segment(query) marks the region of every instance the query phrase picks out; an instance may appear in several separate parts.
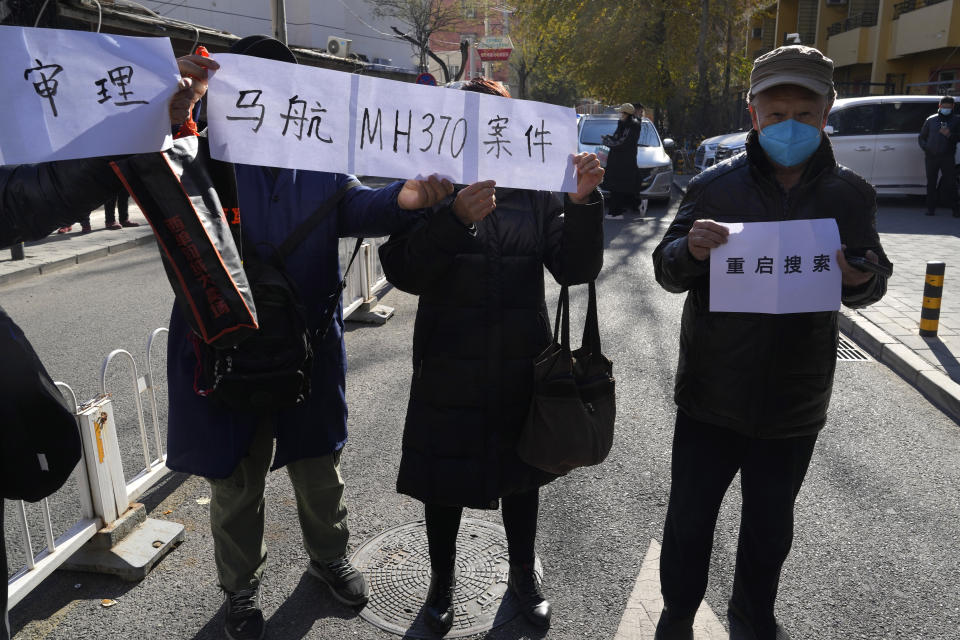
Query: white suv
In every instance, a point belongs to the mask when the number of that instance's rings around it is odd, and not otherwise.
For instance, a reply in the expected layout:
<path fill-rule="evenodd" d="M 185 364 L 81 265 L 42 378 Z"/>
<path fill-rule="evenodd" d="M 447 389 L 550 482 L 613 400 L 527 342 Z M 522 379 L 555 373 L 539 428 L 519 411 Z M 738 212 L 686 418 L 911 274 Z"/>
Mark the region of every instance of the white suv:
<path fill-rule="evenodd" d="M 851 169 L 873 185 L 879 195 L 924 195 L 926 191 L 924 156 L 917 139 L 923 122 L 938 109 L 939 95 L 885 95 L 840 99 L 836 100 L 827 120 L 825 131 L 830 137 L 837 162 Z M 960 147 L 956 161 L 960 165 Z"/>

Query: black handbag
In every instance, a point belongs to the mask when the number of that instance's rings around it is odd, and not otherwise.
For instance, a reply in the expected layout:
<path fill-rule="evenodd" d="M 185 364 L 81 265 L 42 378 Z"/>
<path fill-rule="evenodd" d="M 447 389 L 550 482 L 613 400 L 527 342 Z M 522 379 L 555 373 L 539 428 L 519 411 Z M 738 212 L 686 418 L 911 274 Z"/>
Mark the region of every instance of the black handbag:
<path fill-rule="evenodd" d="M 517 444 L 518 455 L 527 464 L 551 473 L 562 475 L 577 467 L 596 465 L 606 458 L 612 445 L 616 413 L 615 386 L 611 361 L 602 354 L 599 334 L 595 283 L 589 283 L 589 302 L 581 347 L 571 353 L 569 335 L 569 294 L 567 286 L 561 287 L 552 342 L 534 361 L 534 391 L 528 416 Z"/>

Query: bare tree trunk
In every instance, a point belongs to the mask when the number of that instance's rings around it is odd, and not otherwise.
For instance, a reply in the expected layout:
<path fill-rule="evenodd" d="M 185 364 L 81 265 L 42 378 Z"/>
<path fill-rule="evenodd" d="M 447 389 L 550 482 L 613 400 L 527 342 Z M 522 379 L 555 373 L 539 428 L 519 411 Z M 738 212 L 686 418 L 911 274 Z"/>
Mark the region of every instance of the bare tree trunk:
<path fill-rule="evenodd" d="M 709 10 L 710 0 L 701 0 L 701 13 L 700 26 L 696 56 L 698 75 L 696 109 L 699 113 L 698 121 L 705 130 L 709 132 L 711 119 L 707 62 L 706 41 L 709 22 Z"/>
<path fill-rule="evenodd" d="M 724 126 L 727 130 L 731 130 L 737 127 L 732 126 L 733 116 L 732 102 L 730 96 L 731 68 L 731 60 L 733 43 L 732 39 L 733 13 L 733 7 L 728 5 L 726 13 L 726 46 L 724 72 L 723 105 Z M 732 1 L 727 4 L 732 5 Z"/>

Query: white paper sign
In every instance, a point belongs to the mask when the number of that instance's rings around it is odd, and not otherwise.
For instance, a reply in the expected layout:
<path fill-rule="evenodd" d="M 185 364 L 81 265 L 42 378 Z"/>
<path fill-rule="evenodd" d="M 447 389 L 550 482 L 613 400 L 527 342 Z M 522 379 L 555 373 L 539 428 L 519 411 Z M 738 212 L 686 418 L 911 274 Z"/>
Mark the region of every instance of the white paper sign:
<path fill-rule="evenodd" d="M 572 158 L 576 151 L 576 115 L 570 108 L 357 75 L 231 54 L 217 54 L 220 69 L 212 74 L 208 94 L 208 123 L 212 157 L 232 162 L 396 178 L 421 178 L 435 173 L 461 185 L 490 178 L 505 187 L 574 192 L 576 183 Z"/>
<path fill-rule="evenodd" d="M 132 37 L 79 31 L 0 26 L 0 110 L 6 117 L 0 128 L 0 165 L 158 151 L 169 146 L 172 138 L 167 106 L 180 77 L 169 39 Z"/>
<path fill-rule="evenodd" d="M 841 247 L 836 221 L 832 219 L 816 219 L 775 222 L 725 224 L 730 230 L 727 243 L 710 251 L 710 311 L 745 312 L 779 314 L 839 310 L 841 301 L 841 273 L 836 262 L 836 253 Z"/>

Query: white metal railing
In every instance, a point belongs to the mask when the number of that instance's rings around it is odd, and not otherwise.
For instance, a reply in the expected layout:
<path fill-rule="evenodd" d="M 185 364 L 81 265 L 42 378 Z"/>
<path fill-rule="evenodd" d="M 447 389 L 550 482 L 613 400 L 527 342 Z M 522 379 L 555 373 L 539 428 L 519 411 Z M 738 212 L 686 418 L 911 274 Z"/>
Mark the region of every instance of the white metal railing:
<path fill-rule="evenodd" d="M 345 319 L 365 302 L 370 302 L 374 297 L 387 283 L 379 260 L 378 247 L 388 241 L 386 237 L 365 239 L 347 278 L 347 285 L 343 293 L 343 318 Z M 340 239 L 339 250 L 341 269 L 345 269 L 356 241 L 349 238 Z"/>
<path fill-rule="evenodd" d="M 167 328 L 158 328 L 151 333 L 147 343 L 147 375 L 140 378 L 133 358 L 126 350 L 116 349 L 106 357 L 101 368 L 100 395 L 81 405 L 77 403 L 76 395 L 68 385 L 57 381 L 58 388 L 69 394 L 80 432 L 82 444 L 82 458 L 71 476 L 76 480 L 79 496 L 80 518 L 64 534 L 55 538 L 48 499 L 41 501 L 42 523 L 47 546 L 37 555 L 33 554 L 32 539 L 24 501 L 19 503 L 16 516 L 20 524 L 22 545 L 26 558 L 24 566 L 8 579 L 8 606 L 13 607 L 89 540 L 102 528 L 116 521 L 134 501 L 169 471 L 165 466 L 166 456 L 161 441 L 153 371 L 152 348 L 155 340 Z M 120 354 L 128 357 L 131 368 L 131 378 L 145 467 L 128 482 L 125 478 L 113 408 L 112 394 L 107 391 L 106 374 L 111 361 Z M 141 398 L 148 391 L 153 421 L 153 434 L 157 457 L 151 460 Z"/>

